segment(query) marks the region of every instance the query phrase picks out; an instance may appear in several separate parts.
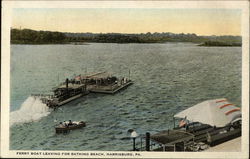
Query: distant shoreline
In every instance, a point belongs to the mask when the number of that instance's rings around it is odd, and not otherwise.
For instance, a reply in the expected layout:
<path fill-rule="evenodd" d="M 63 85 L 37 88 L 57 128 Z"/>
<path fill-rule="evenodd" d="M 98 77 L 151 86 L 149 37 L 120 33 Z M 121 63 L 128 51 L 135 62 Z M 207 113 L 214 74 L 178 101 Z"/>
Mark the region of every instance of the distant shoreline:
<path fill-rule="evenodd" d="M 132 43 L 127 42 L 129 43 L 123 43 L 107 42 L 88 42 L 74 43 L 70 42 L 64 43 L 11 43 L 11 45 L 90 45 L 90 43 L 105 43 L 109 44 L 107 43 L 120 44 L 157 44 L 174 43 L 189 43 L 198 44 L 195 42 L 174 42 L 168 41 L 166 42 L 154 42 L 134 43 L 130 42 Z M 241 44 L 236 44 L 230 45 L 232 44 L 224 45 L 208 45 L 204 43 L 196 45 L 202 47 L 241 47 Z"/>
<path fill-rule="evenodd" d="M 241 36 L 198 36 L 195 34 L 186 34 L 182 33 L 178 34 L 168 32 L 158 33 L 149 33 L 133 34 L 111 33 L 104 33 L 106 34 L 98 33 L 100 34 L 92 33 L 65 33 L 61 32 L 41 31 L 37 31 L 29 29 L 11 29 L 11 44 L 28 44 L 32 45 L 55 44 L 67 44 L 84 45 L 84 43 L 116 43 L 120 44 L 133 43 L 143 44 L 147 43 L 155 43 L 178 42 L 185 42 L 198 43 L 204 43 L 199 46 L 241 46 L 241 42 L 242 40 Z"/>
<path fill-rule="evenodd" d="M 243 45 L 240 43 L 232 43 L 228 42 L 214 41 L 207 41 L 197 46 L 213 47 L 240 47 Z"/>
<path fill-rule="evenodd" d="M 99 42 L 91 41 L 88 41 L 84 42 L 79 42 L 77 43 L 71 42 L 55 43 L 38 43 L 22 42 L 11 42 L 11 44 L 18 44 L 22 45 L 22 44 L 37 45 L 42 45 L 53 44 L 57 45 L 55 44 L 65 44 L 80 45 L 85 45 L 89 43 L 110 43 L 123 44 L 127 44 L 131 43 L 142 44 L 148 43 L 148 44 L 152 43 L 150 44 L 157 43 L 169 43 L 172 41 L 160 42 Z M 180 42 L 182 41 L 177 41 Z"/>

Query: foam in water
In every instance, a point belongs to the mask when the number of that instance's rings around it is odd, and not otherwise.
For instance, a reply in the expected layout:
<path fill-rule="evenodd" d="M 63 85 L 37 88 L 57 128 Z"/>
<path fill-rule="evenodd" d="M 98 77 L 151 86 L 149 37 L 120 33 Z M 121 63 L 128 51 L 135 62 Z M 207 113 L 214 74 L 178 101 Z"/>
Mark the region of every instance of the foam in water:
<path fill-rule="evenodd" d="M 30 122 L 37 121 L 43 117 L 47 116 L 50 112 L 49 109 L 50 108 L 45 105 L 47 104 L 42 103 L 42 101 L 37 97 L 30 96 L 23 102 L 19 110 L 14 111 L 10 113 L 10 126 L 12 126 L 14 124 L 19 124 L 26 123 Z"/>

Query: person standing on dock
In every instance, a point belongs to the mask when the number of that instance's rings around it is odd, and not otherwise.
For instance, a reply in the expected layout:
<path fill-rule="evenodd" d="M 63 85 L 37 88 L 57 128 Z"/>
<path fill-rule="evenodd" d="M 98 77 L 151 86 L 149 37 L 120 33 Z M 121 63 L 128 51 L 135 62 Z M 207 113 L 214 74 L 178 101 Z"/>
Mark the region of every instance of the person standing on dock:
<path fill-rule="evenodd" d="M 179 126 L 180 128 L 185 127 L 187 123 L 186 118 L 186 117 L 179 122 Z"/>

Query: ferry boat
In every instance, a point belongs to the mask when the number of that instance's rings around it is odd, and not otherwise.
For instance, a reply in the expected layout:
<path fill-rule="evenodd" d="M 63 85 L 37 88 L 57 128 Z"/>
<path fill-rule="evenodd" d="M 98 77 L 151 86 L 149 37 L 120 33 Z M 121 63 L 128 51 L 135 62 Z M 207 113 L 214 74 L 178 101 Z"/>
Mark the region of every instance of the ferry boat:
<path fill-rule="evenodd" d="M 81 128 L 86 126 L 86 123 L 83 121 L 73 121 L 72 123 L 70 119 L 69 122 L 60 122 L 59 125 L 55 126 L 55 129 L 56 133 L 67 133 L 71 130 L 73 130 Z"/>
<path fill-rule="evenodd" d="M 65 83 L 63 83 L 57 87 L 53 89 L 53 91 L 54 95 L 47 96 L 45 95 L 41 98 L 42 102 L 46 104 L 48 107 L 52 108 L 56 108 L 76 99 L 84 95 L 86 95 L 90 92 L 86 89 L 86 85 L 84 84 L 78 84 L 71 80 L 71 81 L 68 79 L 66 79 Z"/>
<path fill-rule="evenodd" d="M 128 78 L 118 78 L 110 73 L 104 72 L 97 72 L 99 73 L 95 73 L 88 75 L 80 75 L 76 76 L 69 80 L 67 77 L 66 81 L 57 87 L 53 88 L 53 95 L 43 95 L 39 94 L 39 95 L 34 94 L 31 96 L 35 96 L 41 97 L 42 102 L 51 108 L 56 108 L 76 99 L 82 96 L 86 95 L 90 93 L 97 93 L 114 94 L 134 83 Z"/>

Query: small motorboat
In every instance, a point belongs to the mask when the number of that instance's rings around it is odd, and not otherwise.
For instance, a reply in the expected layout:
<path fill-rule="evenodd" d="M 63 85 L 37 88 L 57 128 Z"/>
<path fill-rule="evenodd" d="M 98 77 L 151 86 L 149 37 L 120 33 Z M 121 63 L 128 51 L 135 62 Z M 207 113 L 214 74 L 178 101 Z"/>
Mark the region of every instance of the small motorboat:
<path fill-rule="evenodd" d="M 55 127 L 56 133 L 67 133 L 71 130 L 78 129 L 86 126 L 86 123 L 83 121 L 73 121 L 72 123 L 70 119 L 68 122 L 60 122 L 60 124 L 56 126 Z"/>

